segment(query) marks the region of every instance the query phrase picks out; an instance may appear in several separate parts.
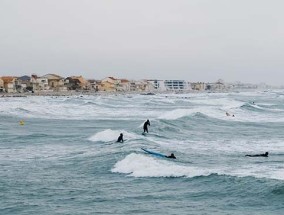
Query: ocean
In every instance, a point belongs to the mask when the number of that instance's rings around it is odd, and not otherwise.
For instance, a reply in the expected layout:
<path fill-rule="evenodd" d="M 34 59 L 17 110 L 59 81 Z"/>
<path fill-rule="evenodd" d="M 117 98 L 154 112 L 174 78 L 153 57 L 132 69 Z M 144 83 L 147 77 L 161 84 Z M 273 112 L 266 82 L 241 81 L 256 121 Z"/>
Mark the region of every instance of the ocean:
<path fill-rule="evenodd" d="M 203 93 L 143 95 L 137 94 L 89 95 L 62 97 L 42 96 L 14 97 L 0 97 L 0 215 L 47 214 L 195 214 L 199 215 L 214 214 L 242 215 L 247 214 L 284 214 L 284 91 L 278 90 L 220 93 Z M 177 159 L 169 159 L 146 154 L 141 147 L 167 155 L 174 153 Z M 147 135 L 141 135 L 143 131 L 143 124 L 148 118 L 151 124 Z M 246 157 L 245 154 L 261 154 L 269 151 L 269 157 Z M 121 143 L 116 143 L 119 133 L 123 133 L 125 141 Z M 24 125 L 18 124 L 23 119 Z"/>

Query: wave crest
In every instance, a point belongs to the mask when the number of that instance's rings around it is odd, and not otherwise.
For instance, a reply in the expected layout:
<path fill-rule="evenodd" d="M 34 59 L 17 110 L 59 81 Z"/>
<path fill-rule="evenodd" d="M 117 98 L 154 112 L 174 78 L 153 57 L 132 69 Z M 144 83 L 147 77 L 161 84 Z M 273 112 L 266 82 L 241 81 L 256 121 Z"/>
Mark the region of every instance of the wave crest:
<path fill-rule="evenodd" d="M 198 168 L 179 165 L 175 162 L 168 161 L 161 159 L 157 159 L 141 154 L 132 153 L 127 155 L 124 159 L 116 163 L 111 171 L 115 173 L 122 173 L 127 174 L 131 176 L 138 177 L 185 177 L 206 176 L 210 174 L 208 171 L 198 169 Z"/>
<path fill-rule="evenodd" d="M 131 133 L 128 132 L 124 130 L 116 130 L 106 129 L 106 130 L 99 132 L 90 137 L 89 140 L 95 142 L 100 142 L 98 141 L 105 142 L 116 141 L 120 133 L 123 133 L 124 139 L 133 139 L 138 137 L 138 135 Z"/>

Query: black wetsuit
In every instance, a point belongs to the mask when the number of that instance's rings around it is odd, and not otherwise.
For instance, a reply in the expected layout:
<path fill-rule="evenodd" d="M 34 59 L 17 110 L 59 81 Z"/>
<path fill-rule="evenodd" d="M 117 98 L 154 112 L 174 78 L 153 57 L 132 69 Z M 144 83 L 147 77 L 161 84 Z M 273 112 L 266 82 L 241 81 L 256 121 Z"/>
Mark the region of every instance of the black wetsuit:
<path fill-rule="evenodd" d="M 176 159 L 175 155 L 173 154 L 169 155 L 171 156 L 166 156 L 166 158 L 169 158 Z"/>
<path fill-rule="evenodd" d="M 123 135 L 120 135 L 117 140 L 117 142 L 123 142 Z"/>
<path fill-rule="evenodd" d="M 268 154 L 258 154 L 254 155 L 246 155 L 244 156 L 251 157 L 268 157 Z"/>
<path fill-rule="evenodd" d="M 150 127 L 150 121 L 148 120 L 144 123 L 143 130 L 144 128 L 144 133 L 147 132 L 148 134 L 148 124 Z"/>

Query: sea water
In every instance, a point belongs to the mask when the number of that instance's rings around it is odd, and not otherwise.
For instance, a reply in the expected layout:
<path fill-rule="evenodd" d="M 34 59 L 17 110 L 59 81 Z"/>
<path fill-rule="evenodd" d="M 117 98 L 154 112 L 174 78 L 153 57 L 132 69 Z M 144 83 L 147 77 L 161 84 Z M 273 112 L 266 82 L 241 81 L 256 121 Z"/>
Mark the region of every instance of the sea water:
<path fill-rule="evenodd" d="M 46 97 L 34 96 L 13 98 L 9 97 L 0 98 L 0 214 L 6 215 L 27 214 L 185 214 L 284 214 L 284 91 L 257 91 L 254 92 L 218 93 L 135 95 L 104 95 L 57 97 Z M 165 154 L 175 153 L 176 160 L 152 156 L 143 152 L 141 147 Z M 143 136 L 143 122 L 150 120 L 149 134 Z M 246 154 L 259 154 L 269 151 L 269 157 L 245 157 Z M 125 143 L 115 143 L 120 133 L 124 134 Z M 19 124 L 20 119 L 24 121 L 24 125 Z"/>

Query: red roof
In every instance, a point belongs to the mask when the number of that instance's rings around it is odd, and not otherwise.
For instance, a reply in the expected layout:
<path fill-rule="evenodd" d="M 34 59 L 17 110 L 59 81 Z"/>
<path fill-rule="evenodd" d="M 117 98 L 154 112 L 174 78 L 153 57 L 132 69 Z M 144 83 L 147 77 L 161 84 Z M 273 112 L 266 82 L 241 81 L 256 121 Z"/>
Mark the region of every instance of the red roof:
<path fill-rule="evenodd" d="M 11 76 L 4 76 L 0 78 L 6 83 L 9 83 L 14 81 L 15 77 Z"/>

